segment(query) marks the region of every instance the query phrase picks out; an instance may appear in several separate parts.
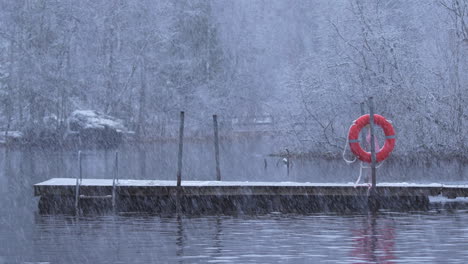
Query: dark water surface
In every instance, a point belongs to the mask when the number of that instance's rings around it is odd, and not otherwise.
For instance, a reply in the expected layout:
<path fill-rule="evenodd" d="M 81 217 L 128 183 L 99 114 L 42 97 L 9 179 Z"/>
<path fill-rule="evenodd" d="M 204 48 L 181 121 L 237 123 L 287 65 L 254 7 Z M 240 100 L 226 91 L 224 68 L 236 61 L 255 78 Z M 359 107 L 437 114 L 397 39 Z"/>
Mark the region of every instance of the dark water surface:
<path fill-rule="evenodd" d="M 11 150 L 0 149 L 0 263 L 219 263 L 422 263 L 468 263 L 468 209 L 433 209 L 422 212 L 401 212 L 381 211 L 376 214 L 360 213 L 346 215 L 327 213 L 307 215 L 296 215 L 284 214 L 220 216 L 161 216 L 141 215 L 93 216 L 78 217 L 68 216 L 42 216 L 37 214 L 37 198 L 33 196 L 33 184 L 54 177 L 77 177 L 77 151 Z M 276 158 L 267 156 L 270 152 L 279 151 L 280 147 L 269 143 L 269 139 L 238 140 L 221 145 L 221 171 L 223 180 L 267 181 L 354 182 L 359 174 L 359 165 L 348 166 L 342 161 L 308 161 L 294 160 L 290 175 L 286 175 L 286 168 Z M 119 165 L 121 177 L 132 179 L 174 179 L 176 170 L 176 143 L 159 143 L 142 146 L 126 146 L 119 149 L 120 160 Z M 456 162 L 442 162 L 398 164 L 390 161 L 378 171 L 378 181 L 386 181 L 466 183 L 468 179 L 467 166 Z M 213 144 L 200 141 L 185 144 L 183 179 L 214 180 Z M 84 178 L 111 178 L 114 151 L 93 150 L 86 151 L 83 163 Z"/>

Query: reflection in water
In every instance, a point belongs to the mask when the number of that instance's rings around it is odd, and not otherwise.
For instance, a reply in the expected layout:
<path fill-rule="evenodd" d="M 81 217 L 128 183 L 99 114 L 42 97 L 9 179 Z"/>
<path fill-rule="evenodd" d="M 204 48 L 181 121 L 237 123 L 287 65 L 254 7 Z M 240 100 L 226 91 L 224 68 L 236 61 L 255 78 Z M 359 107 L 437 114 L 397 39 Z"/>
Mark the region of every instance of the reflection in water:
<path fill-rule="evenodd" d="M 222 229 L 221 216 L 217 215 L 219 216 L 216 216 L 215 229 L 216 231 L 213 239 L 215 251 L 214 252 L 216 257 L 217 257 L 221 256 L 222 248 L 222 244 L 221 239 Z"/>
<path fill-rule="evenodd" d="M 370 212 L 364 220 L 360 229 L 355 229 L 352 231 L 353 239 L 352 238 L 353 244 L 351 254 L 351 256 L 364 263 L 393 263 L 396 258 L 394 255 L 395 237 L 395 229 L 391 220 L 385 219 L 379 219 L 379 218 L 376 212 Z M 379 226 L 378 220 L 381 221 Z"/>
<path fill-rule="evenodd" d="M 205 235 L 209 235 L 204 239 L 196 242 L 199 243 L 205 243 L 207 246 L 210 245 L 208 248 L 210 252 L 210 258 L 223 258 L 222 245 L 222 216 L 218 215 L 213 218 L 211 216 L 206 219 L 204 228 L 206 228 L 210 230 L 214 230 L 214 234 L 211 238 L 209 232 Z M 185 252 L 185 248 L 187 247 L 193 246 L 193 241 L 189 242 L 187 236 L 187 231 L 185 230 L 185 226 L 184 219 L 182 214 L 177 214 L 175 218 L 176 226 L 175 240 L 176 250 L 176 254 L 179 263 L 184 263 L 184 258 L 187 254 L 191 254 Z M 185 221 L 190 222 L 190 219 L 186 219 Z M 188 240 L 189 244 L 186 244 Z"/>
<path fill-rule="evenodd" d="M 177 214 L 176 219 L 177 225 L 176 244 L 176 256 L 181 257 L 183 256 L 184 254 L 184 249 L 185 239 L 184 228 L 181 214 Z M 182 258 L 180 258 L 180 259 L 179 263 L 183 263 Z"/>
<path fill-rule="evenodd" d="M 64 216 L 36 216 L 32 232 L 28 237 L 32 245 L 26 249 L 17 244 L 3 243 L 0 252 L 6 254 L 6 249 L 20 248 L 16 254 L 21 254 L 23 260 L 30 262 L 72 263 L 250 263 L 390 263 L 394 262 L 409 263 L 433 262 L 446 263 L 466 263 L 467 258 L 468 234 L 460 231 L 466 229 L 468 215 L 460 212 L 456 217 L 438 214 L 360 215 L 349 216 L 320 214 L 307 216 L 274 214 L 276 215 L 231 217 L 223 216 L 205 216 L 197 217 L 181 215 L 172 217 L 138 215 L 87 217 L 76 218 Z"/>

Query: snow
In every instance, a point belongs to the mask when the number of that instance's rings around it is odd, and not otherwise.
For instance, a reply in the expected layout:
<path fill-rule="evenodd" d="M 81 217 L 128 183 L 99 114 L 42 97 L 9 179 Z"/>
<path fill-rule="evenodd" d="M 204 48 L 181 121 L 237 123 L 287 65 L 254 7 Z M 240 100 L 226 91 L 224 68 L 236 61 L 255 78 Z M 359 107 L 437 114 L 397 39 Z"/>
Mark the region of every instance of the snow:
<path fill-rule="evenodd" d="M 78 125 L 83 129 L 89 128 L 94 129 L 103 129 L 106 127 L 112 128 L 120 132 L 128 130 L 123 126 L 122 121 L 118 119 L 104 114 L 94 110 L 76 110 L 72 112 L 69 118 L 69 123 L 74 123 Z"/>
<path fill-rule="evenodd" d="M 458 197 L 451 199 L 448 198 L 441 195 L 437 196 L 429 196 L 429 199 L 431 203 L 451 203 L 455 202 L 460 203 L 468 203 L 468 197 Z"/>
<path fill-rule="evenodd" d="M 182 186 L 238 186 L 249 187 L 262 186 L 269 187 L 267 186 L 302 187 L 352 187 L 356 186 L 352 182 L 346 183 L 322 183 L 300 182 L 260 182 L 238 181 L 182 181 Z M 408 187 L 431 188 L 468 188 L 468 185 L 449 185 L 438 183 L 433 183 L 425 184 L 401 182 L 399 183 L 380 183 L 376 185 L 379 187 Z M 135 180 L 121 179 L 117 181 L 119 186 L 176 186 L 176 181 L 164 180 Z M 76 178 L 53 178 L 35 185 L 39 186 L 56 185 L 61 186 L 76 185 Z M 83 179 L 81 185 L 88 186 L 112 186 L 114 180 L 110 179 Z M 367 187 L 367 184 L 359 184 L 358 187 Z"/>
<path fill-rule="evenodd" d="M 17 140 L 22 138 L 24 136 L 22 132 L 18 131 L 0 131 L 0 142 L 6 142 L 6 140 L 7 136 L 10 140 L 13 139 Z"/>
<path fill-rule="evenodd" d="M 8 136 L 8 137 L 13 138 L 21 138 L 23 137 L 23 133 L 19 131 L 8 131 Z M 5 136 L 7 132 L 7 131 L 0 131 L 0 137 L 5 137 Z"/>
<path fill-rule="evenodd" d="M 6 133 L 7 131 L 0 131 L 0 143 L 5 143 L 8 141 L 15 140 L 20 140 L 22 137 L 23 139 L 23 133 L 19 131 L 8 131 L 8 132 L 7 136 Z M 8 140 L 7 139 L 8 137 Z"/>

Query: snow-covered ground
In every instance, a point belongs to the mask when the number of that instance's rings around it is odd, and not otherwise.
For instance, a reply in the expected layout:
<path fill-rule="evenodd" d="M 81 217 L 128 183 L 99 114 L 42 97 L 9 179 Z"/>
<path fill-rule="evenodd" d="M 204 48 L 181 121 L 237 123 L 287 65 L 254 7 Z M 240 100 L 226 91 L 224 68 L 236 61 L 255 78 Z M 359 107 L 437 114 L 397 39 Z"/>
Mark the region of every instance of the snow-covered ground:
<path fill-rule="evenodd" d="M 123 132 L 127 130 L 123 124 L 122 120 L 104 114 L 94 110 L 74 110 L 68 120 L 72 130 L 77 129 L 73 127 L 78 127 L 81 129 L 97 129 L 99 130 L 107 128 L 113 129 L 119 132 Z"/>

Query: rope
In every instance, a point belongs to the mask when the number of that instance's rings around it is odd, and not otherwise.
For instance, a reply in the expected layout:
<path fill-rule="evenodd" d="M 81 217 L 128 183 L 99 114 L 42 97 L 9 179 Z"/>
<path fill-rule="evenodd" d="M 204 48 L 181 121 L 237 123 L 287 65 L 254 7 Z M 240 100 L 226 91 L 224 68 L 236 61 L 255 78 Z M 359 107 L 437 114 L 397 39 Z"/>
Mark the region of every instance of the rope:
<path fill-rule="evenodd" d="M 342 156 L 344 161 L 349 165 L 353 163 L 357 160 L 357 158 L 355 155 L 353 160 L 347 160 L 345 157 L 346 149 L 349 143 L 349 139 L 347 135 L 346 137 L 346 141 L 343 151 Z M 349 136 L 349 133 L 351 129 L 351 128 L 355 123 L 355 122 L 354 120 L 352 124 L 349 128 L 348 133 Z"/>
<path fill-rule="evenodd" d="M 359 184 L 362 174 L 362 168 L 363 170 L 362 162 L 360 162 L 360 166 L 359 175 L 357 180 L 354 185 L 354 188 L 356 188 L 357 184 Z"/>
<path fill-rule="evenodd" d="M 358 178 L 355 183 L 354 186 L 354 188 L 356 188 L 360 181 L 362 176 L 362 173 L 363 169 L 368 169 L 372 167 L 362 165 L 365 163 L 361 162 L 360 163 L 360 170 Z M 383 164 L 384 162 L 382 161 L 377 167 L 376 165 L 376 169 L 380 168 Z M 371 188 L 370 186 L 369 189 Z"/>

